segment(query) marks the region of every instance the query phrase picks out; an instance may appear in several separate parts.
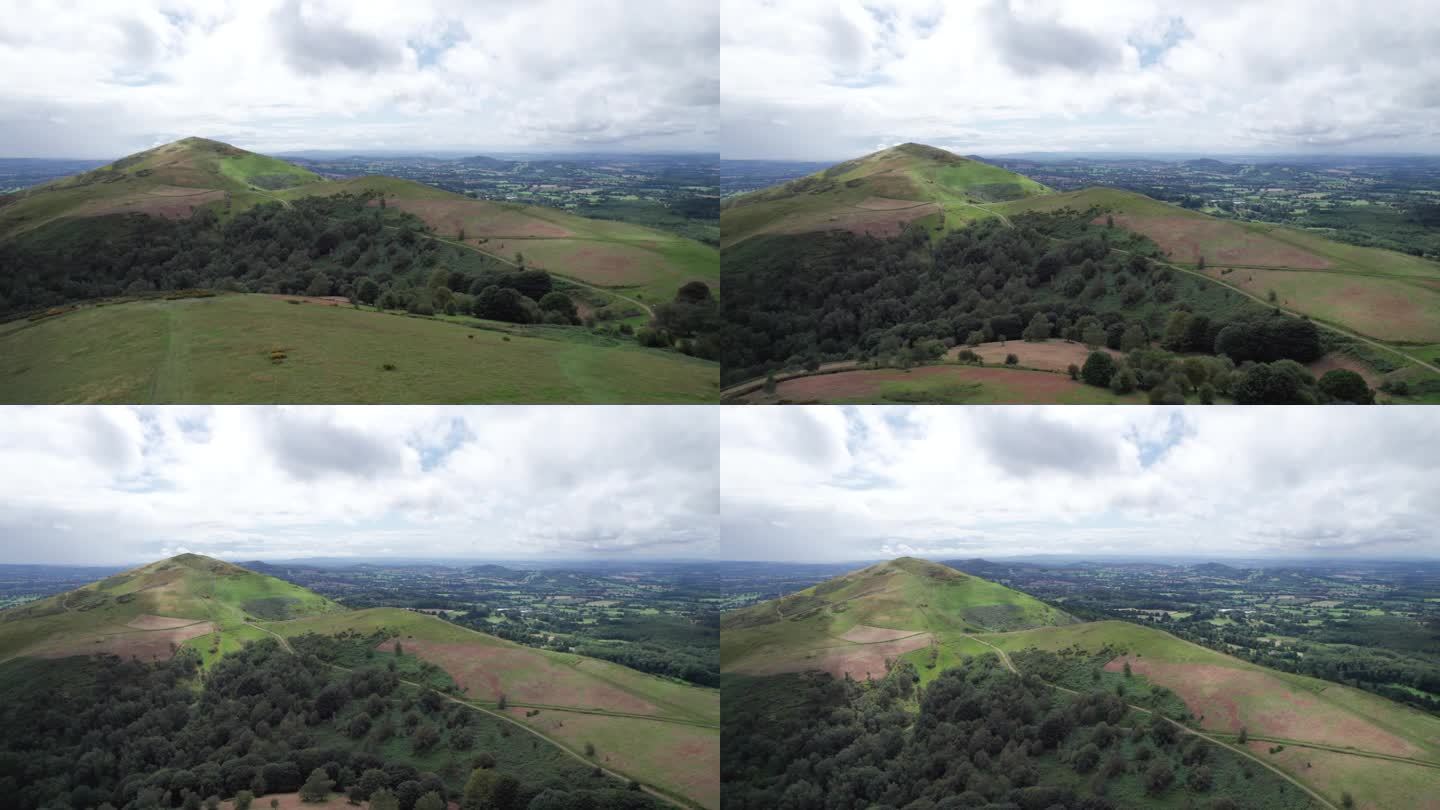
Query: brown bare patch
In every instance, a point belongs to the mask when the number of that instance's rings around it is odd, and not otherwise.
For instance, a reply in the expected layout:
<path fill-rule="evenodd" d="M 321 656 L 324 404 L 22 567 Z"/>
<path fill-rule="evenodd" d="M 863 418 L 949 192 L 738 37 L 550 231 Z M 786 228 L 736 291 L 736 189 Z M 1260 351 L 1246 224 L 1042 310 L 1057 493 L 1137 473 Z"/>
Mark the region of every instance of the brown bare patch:
<path fill-rule="evenodd" d="M 847 674 L 854 680 L 881 679 L 887 672 L 887 662 L 892 662 L 907 653 L 928 646 L 932 637 L 930 633 L 919 633 L 899 640 L 867 644 L 853 644 L 804 650 L 795 656 L 757 661 L 753 663 L 743 663 L 734 670 L 745 674 L 766 675 L 820 670 L 839 678 Z"/>
<path fill-rule="evenodd" d="M 551 657 L 527 648 L 464 642 L 438 642 L 415 639 L 403 639 L 403 649 L 441 667 L 460 685 L 466 688 L 468 697 L 486 701 L 496 701 L 502 693 L 511 702 L 601 709 L 634 714 L 655 714 L 659 711 L 653 704 Z M 393 641 L 381 644 L 382 649 L 393 649 Z"/>
<path fill-rule="evenodd" d="M 958 346 L 948 351 L 946 357 L 952 360 L 962 351 L 968 348 L 980 355 L 985 362 L 998 365 L 1003 364 L 1008 354 L 1016 354 L 1020 365 L 1030 368 L 1061 372 L 1066 372 L 1070 364 L 1083 366 L 1092 350 L 1083 344 L 1067 342 L 1062 340 L 1050 340 L 1036 343 L 1017 341 L 983 343 L 973 347 Z M 1103 351 L 1118 359 L 1123 355 L 1107 347 L 1099 347 L 1098 351 Z"/>
<path fill-rule="evenodd" d="M 924 201 L 896 199 L 881 197 L 870 197 L 856 204 L 856 207 L 871 210 L 891 210 L 906 209 L 926 205 Z"/>
<path fill-rule="evenodd" d="M 1123 214 L 1114 216 L 1115 223 L 1153 239 L 1175 262 L 1196 263 L 1202 255 L 1208 264 L 1233 264 L 1310 269 L 1325 269 L 1333 266 L 1328 259 L 1299 247 L 1288 244 L 1230 222 L 1199 217 L 1170 215 L 1156 216 Z M 1104 221 L 1102 217 L 1094 220 L 1098 224 Z"/>
<path fill-rule="evenodd" d="M 859 643 L 872 643 L 898 640 L 915 634 L 914 630 L 899 630 L 888 628 L 873 627 L 864 625 L 857 625 L 839 636 L 848 641 Z"/>
<path fill-rule="evenodd" d="M 783 219 L 773 227 L 765 230 L 777 233 L 805 233 L 821 231 L 842 230 L 857 234 L 886 238 L 899 235 L 911 222 L 942 211 L 937 203 L 925 203 L 921 205 L 901 209 L 879 210 L 850 209 L 792 215 Z"/>
<path fill-rule="evenodd" d="M 1343 710 L 1264 671 L 1208 664 L 1162 662 L 1151 658 L 1122 656 L 1109 662 L 1105 668 L 1110 671 L 1120 671 L 1128 660 L 1133 672 L 1175 692 L 1195 716 L 1203 717 L 1202 726 L 1207 729 L 1237 733 L 1243 727 L 1252 733 L 1402 756 L 1414 756 L 1424 753 L 1407 741 L 1371 723 L 1363 716 Z"/>
<path fill-rule="evenodd" d="M 173 220 L 189 218 L 201 206 L 224 199 L 225 192 L 216 190 L 198 190 L 195 194 L 152 194 L 143 192 L 126 195 L 115 199 L 90 201 L 78 207 L 74 215 L 80 217 L 95 217 L 115 214 L 138 213 Z"/>
<path fill-rule="evenodd" d="M 1317 379 L 1329 371 L 1339 369 L 1350 370 L 1360 375 L 1371 388 L 1376 388 L 1383 383 L 1383 378 L 1377 371 L 1356 358 L 1341 353 L 1330 353 L 1309 364 L 1307 368 Z"/>
<path fill-rule="evenodd" d="M 417 216 L 442 236 L 454 236 L 464 229 L 467 239 L 478 237 L 508 237 L 561 238 L 573 236 L 572 232 L 562 226 L 508 207 L 486 201 L 437 199 L 407 199 L 393 198 L 386 201 L 387 205 Z"/>
<path fill-rule="evenodd" d="M 165 617 L 147 614 L 142 614 L 126 624 L 126 626 L 141 630 L 161 630 L 178 628 L 194 624 L 198 621 L 192 618 Z"/>
<path fill-rule="evenodd" d="M 207 620 L 172 629 L 140 630 L 113 628 L 111 632 L 88 633 L 58 641 L 42 643 L 39 647 L 25 651 L 24 655 L 42 658 L 60 658 L 79 655 L 108 654 L 149 661 L 170 659 L 184 641 L 216 631 L 216 626 Z"/>
<path fill-rule="evenodd" d="M 350 300 L 342 296 L 308 296 L 281 294 L 267 294 L 268 297 L 280 300 L 292 300 L 328 306 L 349 306 Z"/>

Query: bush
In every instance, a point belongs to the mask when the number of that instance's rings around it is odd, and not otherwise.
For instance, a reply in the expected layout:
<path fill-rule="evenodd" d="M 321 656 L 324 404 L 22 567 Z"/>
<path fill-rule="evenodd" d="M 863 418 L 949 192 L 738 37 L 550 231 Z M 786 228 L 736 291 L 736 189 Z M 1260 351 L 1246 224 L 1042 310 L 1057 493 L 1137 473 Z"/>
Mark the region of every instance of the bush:
<path fill-rule="evenodd" d="M 1019 359 L 1016 354 L 1011 353 L 1006 356 L 1005 360 L 1005 364 L 1010 366 L 1014 366 L 1018 365 Z"/>
<path fill-rule="evenodd" d="M 1090 353 L 1081 371 L 1081 376 L 1086 383 L 1098 387 L 1105 387 L 1109 385 L 1116 372 L 1116 364 L 1114 360 L 1108 353 L 1101 351 L 1095 351 Z"/>
<path fill-rule="evenodd" d="M 1113 393 L 1124 395 L 1134 392 L 1138 384 L 1134 371 L 1127 366 L 1121 365 L 1110 379 L 1109 386 Z"/>
<path fill-rule="evenodd" d="M 1071 380 L 1078 380 L 1080 376 L 1080 367 L 1072 363 L 1068 365 L 1067 372 Z"/>
<path fill-rule="evenodd" d="M 1347 369 L 1332 369 L 1324 374 L 1318 382 L 1318 388 L 1335 401 L 1357 404 L 1374 404 L 1374 393 L 1359 374 Z"/>

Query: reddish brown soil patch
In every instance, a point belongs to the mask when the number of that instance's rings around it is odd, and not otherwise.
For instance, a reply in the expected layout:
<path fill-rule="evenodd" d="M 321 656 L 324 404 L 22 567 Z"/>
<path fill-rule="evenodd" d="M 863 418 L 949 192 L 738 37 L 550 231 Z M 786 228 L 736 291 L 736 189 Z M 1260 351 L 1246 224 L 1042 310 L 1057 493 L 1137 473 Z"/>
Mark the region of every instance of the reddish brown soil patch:
<path fill-rule="evenodd" d="M 496 701 L 502 693 L 511 702 L 600 709 L 635 714 L 655 714 L 658 709 L 648 701 L 586 674 L 556 659 L 526 648 L 461 642 L 438 642 L 405 638 L 402 642 L 404 650 L 441 667 L 461 686 L 466 688 L 465 696 L 484 701 Z M 393 649 L 393 643 L 382 643 L 382 649 Z"/>
<path fill-rule="evenodd" d="M 172 657 L 176 649 L 187 640 L 216 631 L 211 622 L 198 622 L 182 627 L 165 630 L 137 630 L 116 628 L 114 633 L 87 634 L 55 643 L 48 643 L 39 648 L 25 651 L 25 655 L 42 658 L 60 658 L 78 655 L 112 654 L 124 658 L 137 658 L 144 661 L 166 660 Z"/>
<path fill-rule="evenodd" d="M 835 230 L 844 230 L 861 235 L 870 235 L 883 238 L 898 236 L 910 222 L 941 211 L 940 205 L 933 203 L 927 203 L 919 206 L 889 210 L 839 210 L 824 214 L 804 214 L 782 220 L 773 231 L 780 233 L 802 233 Z"/>
<path fill-rule="evenodd" d="M 1116 224 L 1149 237 L 1177 262 L 1196 263 L 1202 255 L 1208 264 L 1234 264 L 1311 269 L 1324 269 L 1333 266 L 1329 260 L 1303 249 L 1246 229 L 1231 222 L 1186 216 L 1139 216 L 1122 214 L 1114 217 Z M 1096 223 L 1101 223 L 1104 218 L 1097 218 Z"/>
<path fill-rule="evenodd" d="M 931 377 L 953 377 L 956 383 L 978 382 L 1003 386 L 990 401 L 1006 404 L 1019 404 L 1050 401 L 1073 390 L 1079 384 L 1064 375 L 980 367 L 926 366 L 907 371 L 888 369 L 870 369 L 799 378 L 780 383 L 776 395 L 788 401 L 802 403 L 815 402 L 820 403 L 837 400 L 879 400 L 882 387 L 887 383 L 910 381 Z"/>
<path fill-rule="evenodd" d="M 914 635 L 916 631 L 874 627 L 863 625 L 857 625 L 839 636 L 848 641 L 860 643 L 869 643 L 891 641 Z"/>
<path fill-rule="evenodd" d="M 554 223 L 494 204 L 481 201 L 434 199 L 389 199 L 386 204 L 417 216 L 441 235 L 456 235 L 463 227 L 467 238 L 496 236 L 560 238 L 574 236 L 571 231 Z"/>
<path fill-rule="evenodd" d="M 201 206 L 224 199 L 225 191 L 212 190 L 179 196 L 171 194 L 133 194 L 117 199 L 88 203 L 77 209 L 76 216 L 89 217 L 129 213 L 137 213 L 174 220 L 189 218 Z"/>
<path fill-rule="evenodd" d="M 256 798 L 252 806 L 252 810 L 267 810 L 271 807 L 270 799 L 278 800 L 278 810 L 357 810 L 357 806 L 349 803 L 344 793 L 331 793 L 329 800 L 317 803 L 302 801 L 298 793 L 268 794 Z M 222 810 L 233 810 L 234 804 L 233 800 L 226 800 L 221 803 Z M 458 810 L 460 805 L 452 800 L 448 805 L 451 810 Z M 358 805 L 362 810 L 371 807 L 368 801 Z"/>
<path fill-rule="evenodd" d="M 1383 377 L 1377 371 L 1356 358 L 1344 354 L 1330 353 L 1309 364 L 1307 368 L 1317 379 L 1330 370 L 1343 369 L 1353 371 L 1360 375 L 1371 388 L 1377 388 L 1383 381 Z"/>
<path fill-rule="evenodd" d="M 897 199 L 878 197 L 870 197 L 856 204 L 856 207 L 871 210 L 894 210 L 918 207 L 927 204 L 922 201 Z"/>
<path fill-rule="evenodd" d="M 1016 354 L 1020 365 L 1030 368 L 1062 372 L 1066 372 L 1070 364 L 1083 366 L 1092 350 L 1083 344 L 1066 342 L 1060 339 L 1038 343 L 1015 341 L 984 343 L 974 347 L 958 346 L 948 351 L 946 357 L 953 360 L 962 351 L 968 348 L 980 355 L 989 364 L 1002 365 L 1008 354 Z M 1101 346 L 1098 351 L 1103 351 L 1118 359 L 1123 353 Z"/>
<path fill-rule="evenodd" d="M 1363 717 L 1330 704 L 1263 671 L 1204 664 L 1159 662 L 1152 659 L 1123 656 L 1107 663 L 1106 670 L 1119 672 L 1128 659 L 1134 672 L 1176 692 L 1193 714 L 1202 717 L 1203 728 L 1236 733 L 1243 727 L 1253 733 L 1402 756 L 1415 756 L 1423 752 L 1405 740 L 1369 722 Z"/>
<path fill-rule="evenodd" d="M 161 630 L 178 628 L 196 623 L 197 619 L 167 617 L 144 614 L 128 622 L 126 626 L 141 630 Z"/>
<path fill-rule="evenodd" d="M 806 650 L 800 655 L 792 653 L 776 658 L 743 663 L 735 670 L 746 674 L 763 675 L 810 671 L 825 671 L 838 678 L 848 673 L 854 680 L 881 679 L 887 672 L 887 661 L 892 661 L 909 652 L 929 646 L 931 639 L 930 633 L 920 633 L 900 640 L 867 644 L 842 645 Z"/>

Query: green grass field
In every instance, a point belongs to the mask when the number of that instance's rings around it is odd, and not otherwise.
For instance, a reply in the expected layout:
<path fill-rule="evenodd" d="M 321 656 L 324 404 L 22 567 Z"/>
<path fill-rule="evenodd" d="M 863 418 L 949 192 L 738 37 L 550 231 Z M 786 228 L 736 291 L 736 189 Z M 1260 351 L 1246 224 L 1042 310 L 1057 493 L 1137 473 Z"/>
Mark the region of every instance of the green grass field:
<path fill-rule="evenodd" d="M 309 303 L 293 304 L 263 295 L 224 295 L 211 298 L 137 302 L 86 308 L 0 334 L 0 401 L 15 403 L 308 403 L 497 403 L 714 402 L 718 396 L 717 364 L 615 341 L 610 346 L 581 329 L 503 331 L 467 328 L 435 320 Z M 271 359 L 277 349 L 286 356 L 278 363 Z"/>
<path fill-rule="evenodd" d="M 995 366 L 979 367 L 952 363 L 918 367 L 910 370 L 888 369 L 863 369 L 800 377 L 781 382 L 773 395 L 759 390 L 747 396 L 748 401 L 761 403 L 780 402 L 803 404 L 998 404 L 1023 403 L 1090 404 L 1139 404 L 1147 401 L 1142 393 L 1118 395 L 1106 388 L 1090 386 L 1053 372 Z"/>

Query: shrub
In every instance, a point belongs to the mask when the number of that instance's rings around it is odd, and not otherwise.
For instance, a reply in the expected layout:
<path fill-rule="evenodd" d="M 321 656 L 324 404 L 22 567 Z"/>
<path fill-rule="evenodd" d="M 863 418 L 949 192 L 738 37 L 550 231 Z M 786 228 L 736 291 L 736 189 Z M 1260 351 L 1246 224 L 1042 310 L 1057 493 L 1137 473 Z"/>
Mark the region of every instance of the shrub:
<path fill-rule="evenodd" d="M 1018 365 L 1019 359 L 1017 355 L 1012 353 L 1006 354 L 1005 363 L 1006 365 L 1013 366 Z"/>
<path fill-rule="evenodd" d="M 1116 372 L 1116 364 L 1114 360 L 1108 353 L 1100 351 L 1093 351 L 1088 357 L 1081 371 L 1081 376 L 1086 383 L 1098 387 L 1105 387 L 1109 385 Z"/>
<path fill-rule="evenodd" d="M 394 363 L 386 363 L 382 364 L 382 369 L 385 371 L 395 371 L 397 367 Z"/>

